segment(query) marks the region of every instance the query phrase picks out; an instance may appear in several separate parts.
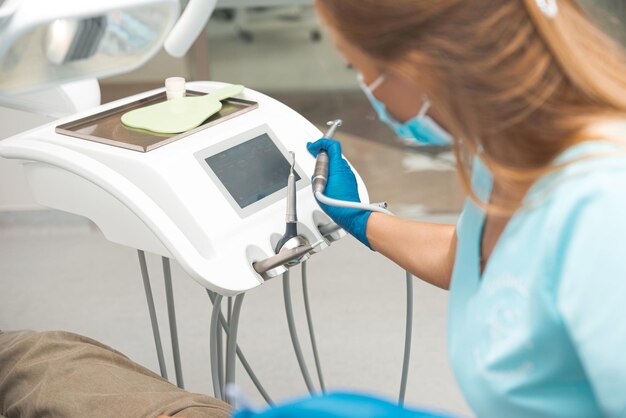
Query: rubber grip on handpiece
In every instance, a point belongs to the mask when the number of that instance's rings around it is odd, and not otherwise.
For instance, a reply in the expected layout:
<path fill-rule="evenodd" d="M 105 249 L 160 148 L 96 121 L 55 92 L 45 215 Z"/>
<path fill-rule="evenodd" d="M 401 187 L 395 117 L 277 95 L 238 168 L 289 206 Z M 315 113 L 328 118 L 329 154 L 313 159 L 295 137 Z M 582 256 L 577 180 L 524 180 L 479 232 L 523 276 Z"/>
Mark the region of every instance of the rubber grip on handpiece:
<path fill-rule="evenodd" d="M 327 183 L 328 179 L 329 163 L 329 156 L 327 150 L 320 150 L 317 157 L 312 180 L 313 184 L 312 186 L 314 193 L 324 193 Z"/>

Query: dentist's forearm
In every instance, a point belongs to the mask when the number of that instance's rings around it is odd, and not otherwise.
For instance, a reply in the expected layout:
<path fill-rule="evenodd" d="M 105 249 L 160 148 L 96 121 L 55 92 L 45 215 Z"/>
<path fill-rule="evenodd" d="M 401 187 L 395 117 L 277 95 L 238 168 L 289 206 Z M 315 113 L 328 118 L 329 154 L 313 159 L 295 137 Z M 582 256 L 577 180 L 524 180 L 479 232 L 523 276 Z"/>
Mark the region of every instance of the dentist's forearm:
<path fill-rule="evenodd" d="M 449 289 L 456 250 L 456 225 L 446 225 L 425 223 L 405 220 L 380 213 L 372 213 L 367 224 L 367 237 L 372 249 L 382 254 L 417 277 L 440 288 Z"/>

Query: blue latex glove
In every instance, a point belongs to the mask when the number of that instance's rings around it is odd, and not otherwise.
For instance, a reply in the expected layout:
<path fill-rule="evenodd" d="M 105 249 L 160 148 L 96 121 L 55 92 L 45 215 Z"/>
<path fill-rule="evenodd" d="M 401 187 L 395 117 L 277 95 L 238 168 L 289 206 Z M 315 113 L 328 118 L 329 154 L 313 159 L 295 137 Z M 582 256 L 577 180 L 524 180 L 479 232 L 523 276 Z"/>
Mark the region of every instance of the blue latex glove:
<path fill-rule="evenodd" d="M 339 142 L 331 139 L 322 138 L 314 143 L 307 143 L 307 150 L 315 157 L 322 148 L 329 153 L 329 169 L 327 185 L 324 194 L 329 197 L 340 200 L 355 202 L 360 202 L 356 178 L 348 163 L 342 156 L 341 146 Z M 320 206 L 323 210 L 331 219 L 345 230 L 371 249 L 371 247 L 366 235 L 366 227 L 371 211 L 342 208 L 326 205 L 320 203 Z"/>
<path fill-rule="evenodd" d="M 368 396 L 348 393 L 334 393 L 326 395 L 313 397 L 274 407 L 261 412 L 255 412 L 248 410 L 242 410 L 234 414 L 234 418 L 446 418 L 446 416 L 422 411 L 409 410 L 387 401 Z"/>

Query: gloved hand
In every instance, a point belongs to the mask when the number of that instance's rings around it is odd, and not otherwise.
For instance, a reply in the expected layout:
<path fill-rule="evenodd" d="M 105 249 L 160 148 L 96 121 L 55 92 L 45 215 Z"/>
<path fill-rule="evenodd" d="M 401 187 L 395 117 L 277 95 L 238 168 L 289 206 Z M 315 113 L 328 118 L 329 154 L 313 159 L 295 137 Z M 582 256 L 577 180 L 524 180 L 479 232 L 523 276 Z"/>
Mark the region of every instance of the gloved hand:
<path fill-rule="evenodd" d="M 346 393 L 334 393 L 322 396 L 317 396 L 274 407 L 261 412 L 256 412 L 248 410 L 242 410 L 234 414 L 234 418 L 358 418 L 445 418 L 445 416 L 428 412 L 409 410 L 384 400 L 362 395 Z"/>
<path fill-rule="evenodd" d="M 341 146 L 339 142 L 331 139 L 322 138 L 314 143 L 307 143 L 307 150 L 315 157 L 322 148 L 329 153 L 329 169 L 327 185 L 324 194 L 329 197 L 340 200 L 355 202 L 360 202 L 356 178 L 349 165 L 342 155 Z M 345 230 L 371 249 L 369 242 L 366 235 L 366 227 L 371 211 L 355 209 L 342 208 L 326 205 L 320 203 L 320 206 L 323 210 L 331 219 Z"/>

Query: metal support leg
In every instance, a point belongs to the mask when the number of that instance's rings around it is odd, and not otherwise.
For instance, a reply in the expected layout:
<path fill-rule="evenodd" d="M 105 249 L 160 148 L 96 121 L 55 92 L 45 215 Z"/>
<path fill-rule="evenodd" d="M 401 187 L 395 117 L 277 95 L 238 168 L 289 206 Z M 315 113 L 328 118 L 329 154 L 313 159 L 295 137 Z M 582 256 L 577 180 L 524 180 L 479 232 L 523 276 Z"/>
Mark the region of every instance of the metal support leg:
<path fill-rule="evenodd" d="M 177 386 L 182 389 L 184 389 L 184 385 L 178 336 L 174 301 L 170 261 L 167 257 L 162 257 L 163 270 L 164 276 L 169 324 L 172 348 Z"/>
<path fill-rule="evenodd" d="M 326 388 L 323 376 L 322 370 L 314 329 L 310 305 L 310 300 L 308 290 L 307 262 L 306 261 L 302 263 L 302 282 L 304 303 L 306 316 L 314 359 L 322 393 L 326 393 Z"/>
<path fill-rule="evenodd" d="M 285 307 L 289 330 L 290 335 L 295 354 L 304 380 L 310 394 L 315 394 L 315 389 L 308 370 L 301 347 L 297 333 L 293 312 L 290 285 L 290 273 L 288 271 L 283 274 L 283 290 Z"/>
<path fill-rule="evenodd" d="M 168 378 L 161 340 L 158 323 L 153 296 L 151 288 L 145 255 L 144 251 L 138 250 L 138 255 L 142 277 L 143 278 L 144 288 L 147 300 L 154 338 L 157 353 L 161 376 L 166 379 Z"/>
<path fill-rule="evenodd" d="M 212 380 L 214 391 L 214 396 L 218 399 L 223 400 L 221 388 L 221 384 L 218 370 L 218 355 L 217 340 L 216 336 L 217 332 L 219 318 L 221 313 L 221 308 L 222 296 L 217 294 L 213 302 L 213 306 L 210 325 L 210 350 L 211 368 Z"/>
<path fill-rule="evenodd" d="M 268 404 L 272 406 L 274 405 L 274 403 L 252 369 L 251 365 L 248 362 L 243 352 L 237 343 L 236 348 L 236 352 L 238 357 L 247 373 L 257 389 L 261 395 Z M 224 317 L 220 312 L 219 320 L 227 336 L 229 332 L 228 326 Z M 207 293 L 212 303 L 215 304 L 216 302 L 217 295 L 207 289 Z"/>
<path fill-rule="evenodd" d="M 225 387 L 235 383 L 237 337 L 240 314 L 245 293 L 237 294 L 231 313 L 231 318 L 229 322 L 229 331 L 227 340 L 226 363 Z M 226 401 L 235 407 L 234 400 L 227 396 L 226 397 Z M 233 300 L 229 297 L 229 301 Z"/>
<path fill-rule="evenodd" d="M 225 329 L 230 328 L 231 321 L 232 305 L 232 297 L 227 297 L 226 316 L 226 327 L 218 327 L 218 337 L 219 349 L 218 353 L 219 363 L 218 365 L 219 371 L 221 388 L 224 395 L 226 397 L 225 387 L 226 385 L 226 377 L 225 366 L 227 358 L 224 357 L 223 351 L 224 345 L 222 335 L 222 331 Z M 224 316 L 221 309 L 220 314 L 220 319 Z M 226 336 L 228 339 L 228 334 Z"/>
<path fill-rule="evenodd" d="M 217 346 L 217 363 L 220 389 L 224 393 L 225 386 L 224 383 L 225 378 L 224 367 L 224 362 L 223 349 L 224 345 L 223 334 L 223 326 L 218 326 L 215 337 Z M 220 317 L 224 317 L 223 316 L 220 310 Z"/>
<path fill-rule="evenodd" d="M 403 406 L 405 398 L 407 386 L 411 352 L 413 317 L 413 276 L 407 270 L 406 275 L 406 294 L 407 298 L 406 313 L 406 321 L 405 338 L 403 362 L 399 399 L 399 404 Z"/>

